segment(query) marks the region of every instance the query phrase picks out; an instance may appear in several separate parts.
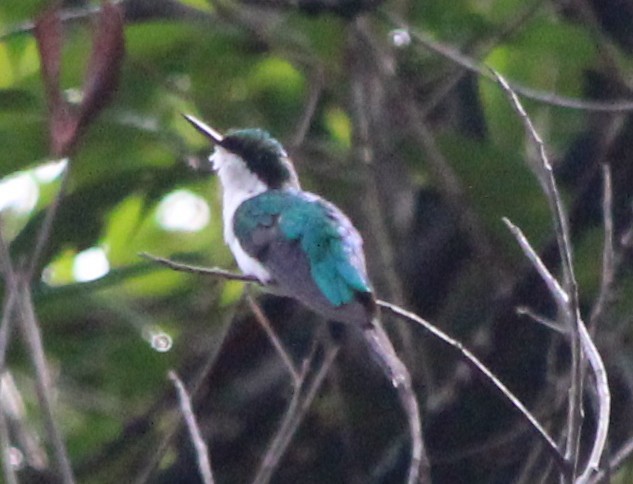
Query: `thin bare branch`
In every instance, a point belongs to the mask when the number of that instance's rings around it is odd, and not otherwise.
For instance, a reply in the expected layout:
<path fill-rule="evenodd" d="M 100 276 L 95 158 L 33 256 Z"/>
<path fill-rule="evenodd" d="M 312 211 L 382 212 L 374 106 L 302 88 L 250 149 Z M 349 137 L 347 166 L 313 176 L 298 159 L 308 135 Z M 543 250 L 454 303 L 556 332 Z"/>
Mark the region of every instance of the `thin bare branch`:
<path fill-rule="evenodd" d="M 2 455 L 2 461 L 3 473 L 6 484 L 18 484 L 17 476 L 11 458 L 11 448 L 7 423 L 5 414 L 3 409 L 0 407 L 0 451 Z M 1 391 L 0 396 L 1 398 Z"/>
<path fill-rule="evenodd" d="M 0 217 L 0 269 L 4 277 L 5 285 L 5 295 L 2 310 L 2 321 L 0 325 L 0 372 L 4 368 L 6 352 L 10 341 L 13 317 L 17 300 L 18 286 L 16 275 L 13 266 L 7 244 L 4 238 L 2 220 Z"/>
<path fill-rule="evenodd" d="M 51 394 L 51 381 L 43 346 L 42 338 L 33 305 L 29 286 L 27 281 L 20 281 L 18 306 L 20 314 L 20 328 L 28 349 L 28 352 L 34 366 L 36 381 L 36 390 L 40 407 L 43 413 L 45 425 L 55 456 L 58 469 L 63 483 L 71 484 L 75 482 L 67 451 L 65 446 L 54 415 Z"/>
<path fill-rule="evenodd" d="M 513 91 L 529 99 L 549 105 L 578 110 L 597 112 L 627 112 L 633 110 L 633 102 L 626 100 L 616 100 L 605 102 L 583 100 L 559 95 L 555 93 L 537 90 L 513 82 L 509 84 Z M 449 46 L 435 40 L 430 36 L 418 30 L 412 29 L 402 20 L 390 13 L 382 11 L 383 15 L 390 24 L 398 28 L 406 30 L 414 39 L 426 48 L 487 80 L 496 81 L 495 76 L 479 61 L 468 56 Z"/>
<path fill-rule="evenodd" d="M 561 327 L 559 324 L 549 319 L 542 315 L 535 313 L 531 308 L 524 306 L 520 306 L 516 308 L 516 313 L 519 315 L 523 315 L 527 316 L 534 321 L 558 333 L 563 335 L 567 334 L 566 329 Z"/>
<path fill-rule="evenodd" d="M 499 84 L 506 93 L 512 106 L 523 123 L 527 134 L 536 147 L 541 162 L 540 166 L 535 166 L 534 170 L 549 204 L 561 262 L 564 284 L 565 304 L 560 291 L 552 291 L 552 294 L 558 303 L 560 314 L 569 330 L 571 345 L 571 383 L 569 391 L 567 427 L 566 458 L 572 465 L 572 475 L 575 476 L 578 463 L 580 440 L 583 422 L 582 400 L 583 390 L 583 372 L 580 327 L 583 323 L 580 319 L 577 286 L 573 267 L 572 252 L 568 222 L 553 174 L 553 170 L 547 155 L 544 143 L 520 101 L 515 91 L 501 75 L 492 71 Z M 555 278 L 546 276 L 539 271 L 551 290 L 550 283 Z"/>
<path fill-rule="evenodd" d="M 339 346 L 332 344 L 326 345 L 325 352 L 321 365 L 314 371 L 314 375 L 311 380 L 307 379 L 311 373 L 311 367 L 315 360 L 316 352 L 316 342 L 310 355 L 304 362 L 300 377 L 299 385 L 294 390 L 293 396 L 278 429 L 263 458 L 253 480 L 253 484 L 265 484 L 269 482 L 287 449 L 317 393 L 338 353 Z"/>
<path fill-rule="evenodd" d="M 203 484 L 210 484 L 214 483 L 209 454 L 207 446 L 203 439 L 192 408 L 191 400 L 182 382 L 175 371 L 169 370 L 168 376 L 177 391 L 181 411 L 185 420 L 189 433 L 190 437 L 195 449 L 197 457 L 199 471 Z"/>
<path fill-rule="evenodd" d="M 59 188 L 52 203 L 48 206 L 45 217 L 39 230 L 35 247 L 31 255 L 29 265 L 26 273 L 27 277 L 27 281 L 31 281 L 37 268 L 46 246 L 49 240 L 53 226 L 53 223 L 62 200 L 65 195 L 68 185 L 70 169 L 70 160 L 68 160 L 64 168 Z"/>
<path fill-rule="evenodd" d="M 380 363 L 383 370 L 395 387 L 402 406 L 406 414 L 410 432 L 411 444 L 411 455 L 407 480 L 408 484 L 425 483 L 430 483 L 430 464 L 423 441 L 421 421 L 418 402 L 414 391 L 410 374 L 407 368 L 399 358 L 388 336 L 379 320 L 375 320 L 372 326 L 363 330 L 363 334 L 369 347 Z"/>
<path fill-rule="evenodd" d="M 291 357 L 285 349 L 281 341 L 275 332 L 269 320 L 266 316 L 261 308 L 254 299 L 250 293 L 248 293 L 246 298 L 250 308 L 259 324 L 263 328 L 275 349 L 284 363 L 292 378 L 295 388 L 299 386 L 300 380 L 300 376 Z"/>
<path fill-rule="evenodd" d="M 309 80 L 310 87 L 301 118 L 297 124 L 296 132 L 293 136 L 291 144 L 292 149 L 297 149 L 303 142 L 310 128 L 311 123 L 313 119 L 320 99 L 323 91 L 324 77 L 324 69 L 321 65 L 317 64 Z"/>
<path fill-rule="evenodd" d="M 568 468 L 564 458 L 556 444 L 536 419 L 515 395 L 470 351 L 463 346 L 460 342 L 452 338 L 436 327 L 422 318 L 397 306 L 384 301 L 378 300 L 378 305 L 399 317 L 422 326 L 425 329 L 438 339 L 458 352 L 461 357 L 473 368 L 482 375 L 499 391 L 504 398 L 510 402 L 515 409 L 519 411 L 530 425 L 534 432 L 543 443 L 551 456 L 563 474 L 568 474 Z"/>
<path fill-rule="evenodd" d="M 252 276 L 244 275 L 218 268 L 207 268 L 198 266 L 194 266 L 183 263 L 176 262 L 162 257 L 155 256 L 148 253 L 144 252 L 139 254 L 139 256 L 157 263 L 177 271 L 202 275 L 219 277 L 224 279 L 244 282 L 259 283 L 258 279 Z"/>
<path fill-rule="evenodd" d="M 190 397 L 194 402 L 203 383 L 213 368 L 229 331 L 234 314 L 230 313 L 221 326 L 220 334 L 215 338 L 212 346 L 208 351 L 208 356 L 203 366 L 201 367 L 193 381 L 190 392 Z M 181 419 L 178 419 L 170 421 L 164 433 L 162 440 L 152 454 L 149 460 L 137 476 L 133 481 L 136 484 L 144 484 L 150 481 L 151 475 L 168 449 L 170 444 L 180 428 L 181 423 Z M 213 275 L 218 276 L 214 272 Z M 193 266 L 192 269 L 197 269 Z"/>
<path fill-rule="evenodd" d="M 584 470 L 575 482 L 582 483 L 587 482 L 591 474 L 598 471 L 600 462 L 606 443 L 610 418 L 610 394 L 605 367 L 601 357 L 583 322 L 579 318 L 580 343 L 595 376 L 599 410 L 597 417 L 597 428 L 591 453 Z M 549 288 L 558 305 L 562 305 L 566 299 L 562 297 L 566 295 L 553 276 L 546 267 L 536 252 L 531 246 L 521 231 L 508 220 L 504 220 L 517 239 L 526 256 L 530 260 Z"/>
<path fill-rule="evenodd" d="M 633 456 L 633 438 L 631 438 L 622 446 L 609 462 L 607 469 L 603 469 L 591 478 L 588 482 L 591 484 L 601 483 L 608 473 L 618 469 L 628 460 Z"/>
<path fill-rule="evenodd" d="M 613 193 L 611 172 L 609 164 L 602 164 L 603 178 L 603 201 L 602 205 L 604 232 L 601 280 L 600 287 L 597 299 L 592 310 L 588 325 L 590 333 L 594 333 L 605 310 L 611 296 L 615 279 L 616 267 L 614 244 L 613 201 Z"/>
<path fill-rule="evenodd" d="M 505 217 L 502 219 L 514 236 L 526 255 L 546 284 L 556 303 L 560 310 L 564 311 L 569 301 L 568 295 L 549 271 L 538 255 L 532 248 L 529 242 L 521 230 L 511 222 L 508 218 Z"/>
<path fill-rule="evenodd" d="M 611 399 L 606 370 L 602 359 L 586 327 L 581 321 L 579 326 L 582 348 L 585 355 L 593 371 L 596 380 L 595 387 L 598 398 L 598 412 L 593 446 L 590 456 L 582 473 L 576 482 L 579 484 L 586 483 L 593 474 L 599 471 L 603 453 L 606 445 L 609 427 L 610 417 L 610 405 Z"/>

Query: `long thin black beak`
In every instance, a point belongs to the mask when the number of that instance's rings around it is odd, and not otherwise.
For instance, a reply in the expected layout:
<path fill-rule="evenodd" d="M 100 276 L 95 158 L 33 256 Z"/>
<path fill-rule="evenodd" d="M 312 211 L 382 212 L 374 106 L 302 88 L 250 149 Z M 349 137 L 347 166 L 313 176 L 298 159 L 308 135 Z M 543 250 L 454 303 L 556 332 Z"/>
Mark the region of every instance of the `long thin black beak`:
<path fill-rule="evenodd" d="M 214 129 L 198 119 L 191 115 L 183 114 L 183 116 L 188 122 L 192 124 L 194 128 L 207 137 L 212 140 L 212 142 L 218 145 L 222 145 L 224 137 L 218 132 Z"/>

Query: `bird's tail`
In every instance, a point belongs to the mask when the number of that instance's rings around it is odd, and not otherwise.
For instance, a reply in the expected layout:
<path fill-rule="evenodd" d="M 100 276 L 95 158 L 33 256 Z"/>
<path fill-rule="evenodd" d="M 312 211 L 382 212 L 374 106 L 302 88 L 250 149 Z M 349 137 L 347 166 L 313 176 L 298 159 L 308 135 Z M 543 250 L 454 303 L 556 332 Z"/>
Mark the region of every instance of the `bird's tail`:
<path fill-rule="evenodd" d="M 366 327 L 363 333 L 372 355 L 381 367 L 396 389 L 399 399 L 407 417 L 411 439 L 411 460 L 407 482 L 411 484 L 421 482 L 430 484 L 430 468 L 424 447 L 422 437 L 421 422 L 418 403 L 413 387 L 409 371 L 397 354 L 379 319 L 375 318 L 370 326 Z"/>

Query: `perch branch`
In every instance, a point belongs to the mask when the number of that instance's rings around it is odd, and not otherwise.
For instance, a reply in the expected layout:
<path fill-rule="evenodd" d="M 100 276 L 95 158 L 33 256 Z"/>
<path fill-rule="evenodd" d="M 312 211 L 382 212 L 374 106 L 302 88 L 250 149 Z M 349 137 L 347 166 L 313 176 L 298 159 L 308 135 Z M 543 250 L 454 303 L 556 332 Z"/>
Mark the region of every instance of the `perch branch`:
<path fill-rule="evenodd" d="M 469 365 L 473 367 L 481 374 L 522 414 L 536 434 L 543 442 L 562 472 L 567 473 L 565 461 L 556 444 L 534 417 L 510 390 L 473 354 L 461 344 L 422 318 L 397 306 L 384 301 L 378 301 L 378 305 L 401 318 L 422 326 L 434 336 L 457 351 Z M 236 280 L 244 280 L 243 276 L 222 270 L 201 268 L 173 262 L 163 258 L 145 254 L 144 257 L 173 269 L 202 275 L 213 276 Z"/>
<path fill-rule="evenodd" d="M 560 452 L 556 444 L 536 419 L 522 403 L 473 353 L 463 346 L 463 344 L 452 338 L 430 323 L 415 314 L 387 302 L 379 300 L 378 305 L 399 317 L 414 323 L 420 325 L 438 339 L 458 352 L 462 358 L 467 363 L 479 373 L 497 389 L 505 399 L 509 401 L 515 409 L 519 411 L 528 422 L 563 473 L 569 473 L 563 456 Z"/>
<path fill-rule="evenodd" d="M 183 263 L 176 262 L 162 257 L 156 256 L 144 252 L 139 254 L 139 256 L 157 263 L 176 271 L 184 272 L 202 275 L 219 277 L 224 279 L 245 282 L 259 283 L 258 279 L 254 277 L 233 272 L 218 268 L 207 268 L 198 266 L 194 266 Z"/>

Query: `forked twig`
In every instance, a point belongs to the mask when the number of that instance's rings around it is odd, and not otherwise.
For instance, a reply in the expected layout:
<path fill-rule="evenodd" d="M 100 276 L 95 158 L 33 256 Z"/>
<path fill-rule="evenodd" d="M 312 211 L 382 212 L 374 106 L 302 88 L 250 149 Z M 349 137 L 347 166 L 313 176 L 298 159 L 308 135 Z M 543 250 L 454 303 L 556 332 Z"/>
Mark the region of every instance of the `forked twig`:
<path fill-rule="evenodd" d="M 536 167 L 535 171 L 550 206 L 557 243 L 562 263 L 564 287 L 561 286 L 547 268 L 518 228 L 505 220 L 521 246 L 525 254 L 544 280 L 554 299 L 568 331 L 572 350 L 571 373 L 571 387 L 569 393 L 567 425 L 566 460 L 571 466 L 573 479 L 578 476 L 577 470 L 583 417 L 582 410 L 582 402 L 584 375 L 583 351 L 595 375 L 599 409 L 597 427 L 591 454 L 584 469 L 580 474 L 577 482 L 586 482 L 592 473 L 597 471 L 606 443 L 610 414 L 610 396 L 605 368 L 602 360 L 580 316 L 577 283 L 575 278 L 568 221 L 545 148 L 545 144 L 537 131 L 514 90 L 502 76 L 493 71 L 494 76 L 507 95 L 513 108 L 518 114 L 525 127 L 527 134 L 537 148 L 541 164 Z"/>
<path fill-rule="evenodd" d="M 537 435 L 543 442 L 546 448 L 562 472 L 567 473 L 564 458 L 555 443 L 535 418 L 520 401 L 484 364 L 459 342 L 455 340 L 422 318 L 395 305 L 379 300 L 378 305 L 399 317 L 422 326 L 434 336 L 446 344 L 457 350 L 462 357 L 481 374 L 492 383 L 495 388 L 523 415 Z M 166 259 L 145 254 L 145 257 L 158 263 L 169 267 L 173 269 L 197 274 L 217 276 L 231 280 L 244 280 L 243 275 L 221 270 L 210 270 L 173 262 Z"/>
<path fill-rule="evenodd" d="M 585 326 L 582 322 L 579 326 L 582 348 L 594 373 L 596 381 L 596 391 L 598 398 L 599 408 L 596 433 L 593 448 L 584 470 L 576 482 L 581 483 L 587 482 L 592 473 L 599 470 L 600 461 L 605 447 L 610 417 L 610 395 L 605 367 L 597 349 Z M 560 287 L 551 273 L 545 266 L 538 255 L 531 246 L 520 229 L 512 224 L 508 219 L 503 219 L 517 239 L 526 256 L 534 266 L 549 288 L 556 286 Z M 552 292 L 559 305 L 563 303 L 562 295 L 565 292 L 560 289 L 563 293 L 558 295 Z"/>
<path fill-rule="evenodd" d="M 299 383 L 294 389 L 293 395 L 281 423 L 262 460 L 253 480 L 253 484 L 265 484 L 269 482 L 273 474 L 316 395 L 339 351 L 339 346 L 332 344 L 326 345 L 322 363 L 315 371 L 312 379 L 308 380 L 316 354 L 316 343 L 310 355 L 304 362 L 300 377 Z"/>
<path fill-rule="evenodd" d="M 411 387 L 409 378 L 409 383 L 398 380 L 396 387 L 397 392 L 407 414 L 411 429 L 412 444 L 412 458 L 410 470 L 410 475 L 417 475 L 418 467 L 427 474 L 428 470 L 428 461 L 423 445 L 417 403 Z M 208 269 L 175 262 L 170 260 L 145 253 L 143 257 L 175 270 L 203 275 L 220 277 L 225 279 L 259 283 L 256 279 L 220 269 Z M 268 482 L 286 446 L 279 435 L 279 439 L 267 453 L 268 457 L 262 461 L 256 482 Z M 300 404 L 294 400 L 299 398 L 300 389 L 304 384 L 305 375 L 301 372 L 295 384 L 295 393 L 288 409 L 287 415 L 291 415 L 298 410 L 294 408 Z M 279 431 L 283 435 L 293 436 L 296 428 L 289 433 L 291 422 L 283 424 Z M 297 426 L 300 422 L 300 420 L 292 425 Z M 271 466 L 270 462 L 275 462 L 275 466 Z M 398 375 L 390 375 L 398 377 Z"/>
<path fill-rule="evenodd" d="M 199 471 L 201 477 L 204 484 L 213 484 L 214 482 L 208 449 L 206 444 L 203 439 L 192 408 L 191 400 L 182 382 L 175 371 L 170 370 L 167 375 L 172 382 L 177 392 L 181 411 L 185 420 L 190 436 L 196 452 Z"/>
<path fill-rule="evenodd" d="M 36 388 L 37 397 L 43 414 L 45 427 L 52 446 L 61 479 L 64 484 L 74 484 L 74 478 L 68 454 L 53 414 L 50 392 L 50 379 L 40 331 L 34 309 L 28 280 L 24 275 L 20 276 L 14 269 L 6 243 L 0 227 L 0 264 L 4 269 L 6 286 L 10 292 L 3 309 L 2 340 L 1 369 L 4 365 L 4 361 L 9 335 L 11 316 L 10 306 L 14 306 L 19 319 L 19 325 L 27 345 L 29 354 L 35 370 Z M 48 237 L 43 230 L 40 235 L 40 240 L 44 240 Z"/>

